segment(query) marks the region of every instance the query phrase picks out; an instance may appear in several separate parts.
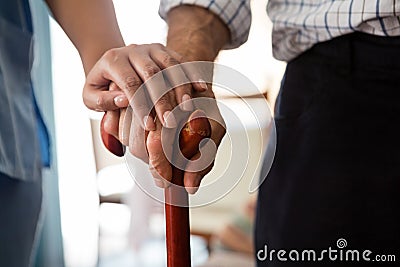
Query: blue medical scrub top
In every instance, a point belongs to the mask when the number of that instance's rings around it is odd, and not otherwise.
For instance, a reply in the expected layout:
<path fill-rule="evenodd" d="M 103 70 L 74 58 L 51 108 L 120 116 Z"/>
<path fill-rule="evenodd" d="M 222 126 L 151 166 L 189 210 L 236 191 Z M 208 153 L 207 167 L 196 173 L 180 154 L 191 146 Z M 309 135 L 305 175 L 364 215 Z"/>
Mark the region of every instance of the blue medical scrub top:
<path fill-rule="evenodd" d="M 15 0 L 11 1 L 1 0 L 0 5 L 0 130 L 0 171 L 11 177 L 28 181 L 38 179 L 41 175 L 42 166 L 49 166 L 50 160 L 48 132 L 44 123 L 35 99 L 31 79 L 31 74 L 33 58 L 33 30 L 30 9 L 28 0 Z"/>

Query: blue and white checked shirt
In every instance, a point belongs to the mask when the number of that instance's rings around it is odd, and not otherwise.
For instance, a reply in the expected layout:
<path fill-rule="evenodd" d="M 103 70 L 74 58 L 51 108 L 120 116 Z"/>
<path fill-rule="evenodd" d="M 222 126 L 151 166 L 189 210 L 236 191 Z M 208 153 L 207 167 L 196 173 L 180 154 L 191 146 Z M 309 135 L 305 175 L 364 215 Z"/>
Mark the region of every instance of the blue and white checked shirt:
<path fill-rule="evenodd" d="M 384 36 L 400 36 L 400 0 L 269 0 L 267 10 L 269 16 L 273 23 L 272 43 L 274 56 L 280 60 L 289 61 L 316 44 L 338 36 L 357 31 Z M 170 9 L 179 5 L 186 4 L 198 5 L 206 8 L 218 15 L 228 26 L 231 32 L 232 39 L 229 48 L 238 46 L 246 41 L 251 21 L 250 0 L 161 0 L 160 15 L 164 18 Z"/>

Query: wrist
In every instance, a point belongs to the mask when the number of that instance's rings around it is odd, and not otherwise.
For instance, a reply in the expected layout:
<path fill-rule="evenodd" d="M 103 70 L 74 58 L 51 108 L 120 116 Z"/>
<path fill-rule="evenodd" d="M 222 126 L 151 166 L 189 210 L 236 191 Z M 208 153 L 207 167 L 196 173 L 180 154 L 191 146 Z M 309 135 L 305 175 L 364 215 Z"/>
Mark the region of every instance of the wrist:
<path fill-rule="evenodd" d="M 183 56 L 186 61 L 198 61 L 202 60 L 207 61 L 213 61 L 216 57 L 221 49 L 229 40 L 229 31 L 225 24 L 214 14 L 206 9 L 191 5 L 183 5 L 172 9 L 168 14 L 167 19 L 169 27 L 167 41 L 167 47 L 177 52 Z"/>
<path fill-rule="evenodd" d="M 84 69 L 86 76 L 92 68 L 103 55 L 107 51 L 114 48 L 124 47 L 125 45 L 123 41 L 122 36 L 115 36 L 114 38 L 104 39 L 100 41 L 92 42 L 87 42 L 85 46 L 79 48 L 78 50 Z M 100 40 L 98 38 L 93 40 Z"/>

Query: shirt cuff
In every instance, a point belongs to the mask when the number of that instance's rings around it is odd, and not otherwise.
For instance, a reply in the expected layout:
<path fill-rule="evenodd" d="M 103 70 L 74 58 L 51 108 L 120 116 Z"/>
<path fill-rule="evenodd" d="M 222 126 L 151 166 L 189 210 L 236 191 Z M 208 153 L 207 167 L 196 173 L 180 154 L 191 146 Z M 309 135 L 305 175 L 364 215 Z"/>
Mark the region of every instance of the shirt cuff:
<path fill-rule="evenodd" d="M 206 8 L 218 16 L 228 27 L 230 31 L 231 39 L 229 43 L 223 49 L 230 49 L 238 47 L 247 41 L 251 22 L 250 0 L 237 0 L 233 1 L 227 0 L 160 0 L 159 15 L 165 20 L 168 12 L 173 8 L 182 5 L 194 5 Z"/>

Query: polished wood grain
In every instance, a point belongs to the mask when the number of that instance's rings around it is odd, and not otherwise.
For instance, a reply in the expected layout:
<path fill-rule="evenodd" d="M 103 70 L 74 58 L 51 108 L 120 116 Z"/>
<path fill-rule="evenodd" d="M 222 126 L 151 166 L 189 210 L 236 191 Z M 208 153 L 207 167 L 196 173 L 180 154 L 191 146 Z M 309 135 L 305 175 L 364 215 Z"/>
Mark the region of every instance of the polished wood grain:
<path fill-rule="evenodd" d="M 167 267 L 191 267 L 190 250 L 190 233 L 189 218 L 188 195 L 183 185 L 183 171 L 173 166 L 173 178 L 171 182 L 181 187 L 172 186 L 165 189 L 165 209 L 166 231 L 167 255 Z M 183 155 L 188 159 L 194 156 L 198 151 L 201 140 L 211 136 L 211 127 L 209 122 L 202 111 L 197 110 L 190 115 L 188 120 L 180 132 L 179 141 L 179 147 Z M 187 207 L 174 206 L 167 203 L 178 203 L 183 204 Z"/>

